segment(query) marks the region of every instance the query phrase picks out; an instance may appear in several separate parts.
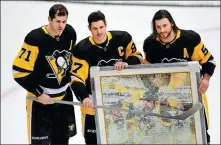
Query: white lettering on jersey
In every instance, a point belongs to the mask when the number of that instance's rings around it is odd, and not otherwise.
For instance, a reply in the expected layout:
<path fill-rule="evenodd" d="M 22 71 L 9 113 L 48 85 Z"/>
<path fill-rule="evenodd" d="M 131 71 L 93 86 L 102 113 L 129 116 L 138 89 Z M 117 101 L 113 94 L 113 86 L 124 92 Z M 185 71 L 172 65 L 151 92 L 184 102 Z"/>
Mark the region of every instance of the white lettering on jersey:
<path fill-rule="evenodd" d="M 167 59 L 169 58 L 166 58 L 162 59 L 161 63 L 174 62 L 187 62 L 187 60 L 183 59 L 175 58 Z"/>

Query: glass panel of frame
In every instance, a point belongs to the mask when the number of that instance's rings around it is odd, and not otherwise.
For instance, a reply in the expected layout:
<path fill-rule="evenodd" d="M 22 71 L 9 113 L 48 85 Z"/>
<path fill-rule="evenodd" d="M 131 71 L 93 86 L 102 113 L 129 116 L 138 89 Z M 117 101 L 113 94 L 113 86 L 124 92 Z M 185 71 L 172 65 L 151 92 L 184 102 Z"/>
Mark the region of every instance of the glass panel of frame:
<path fill-rule="evenodd" d="M 92 94 L 95 105 L 102 106 L 106 106 L 110 107 L 128 109 L 136 111 L 149 112 L 169 116 L 173 116 L 180 115 L 191 107 L 197 102 L 202 102 L 201 96 L 198 92 L 199 81 L 200 77 L 200 71 L 198 62 L 187 62 L 183 63 L 152 64 L 144 65 L 139 65 L 129 66 L 122 71 L 113 70 L 113 67 L 91 67 L 91 73 Z M 184 120 L 176 119 L 171 119 L 143 114 L 135 114 L 118 110 L 114 110 L 102 108 L 97 108 L 95 115 L 98 144 L 206 144 L 205 125 L 204 113 L 202 109 Z"/>

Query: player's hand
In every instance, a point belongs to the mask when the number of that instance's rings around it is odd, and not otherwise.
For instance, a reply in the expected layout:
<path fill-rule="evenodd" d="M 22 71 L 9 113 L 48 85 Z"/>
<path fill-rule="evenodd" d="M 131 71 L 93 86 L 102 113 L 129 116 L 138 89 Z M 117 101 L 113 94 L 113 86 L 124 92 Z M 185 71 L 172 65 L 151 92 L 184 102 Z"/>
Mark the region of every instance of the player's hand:
<path fill-rule="evenodd" d="M 92 100 L 88 97 L 86 98 L 82 101 L 83 107 L 88 108 L 94 108 L 94 105 Z"/>
<path fill-rule="evenodd" d="M 46 94 L 43 93 L 43 94 L 38 97 L 37 98 L 39 102 L 45 105 L 49 104 L 53 104 L 54 102 L 50 96 Z"/>
<path fill-rule="evenodd" d="M 126 62 L 118 61 L 114 64 L 114 69 L 119 71 L 124 70 L 122 69 L 128 66 L 128 64 Z"/>
<path fill-rule="evenodd" d="M 206 74 L 205 74 L 200 83 L 199 90 L 198 88 L 199 93 L 205 93 L 207 90 L 209 86 L 209 80 L 210 76 Z"/>

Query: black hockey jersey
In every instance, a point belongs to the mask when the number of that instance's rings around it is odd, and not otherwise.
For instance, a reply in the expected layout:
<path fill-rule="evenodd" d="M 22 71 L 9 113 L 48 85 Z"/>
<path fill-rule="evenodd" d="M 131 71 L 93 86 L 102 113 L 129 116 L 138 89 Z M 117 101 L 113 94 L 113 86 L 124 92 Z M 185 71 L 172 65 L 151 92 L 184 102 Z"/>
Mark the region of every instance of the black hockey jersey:
<path fill-rule="evenodd" d="M 107 34 L 107 39 L 106 43 L 102 46 L 96 45 L 92 38 L 92 36 L 86 38 L 79 42 L 76 46 L 72 51 L 73 55 L 73 59 L 72 72 L 73 73 L 72 80 L 72 88 L 74 92 L 76 97 L 81 101 L 85 98 L 89 96 L 90 93 L 91 95 L 89 69 L 93 66 L 113 66 L 117 60 L 122 60 L 120 61 L 126 62 L 130 65 L 142 63 L 143 59 L 142 54 L 138 51 L 130 34 L 124 31 L 108 31 Z"/>
<path fill-rule="evenodd" d="M 72 62 L 71 55 L 71 50 L 74 46 L 76 42 L 76 33 L 73 27 L 67 24 L 63 32 L 60 36 L 54 37 L 50 36 L 47 31 L 45 26 L 35 29 L 28 33 L 24 40 L 23 45 L 18 54 L 14 60 L 13 65 L 13 76 L 16 82 L 22 86 L 22 87 L 28 91 L 28 96 L 38 97 L 40 94 L 45 93 L 54 99 L 59 100 L 63 99 L 63 98 L 71 80 L 70 71 Z"/>
<path fill-rule="evenodd" d="M 145 56 L 144 64 L 145 63 L 164 63 L 177 62 L 194 61 L 198 61 L 201 66 L 202 66 L 201 73 L 204 74 L 206 73 L 212 76 L 214 72 L 216 65 L 216 63 L 213 56 L 212 55 L 203 43 L 199 34 L 191 30 L 181 30 L 181 29 L 177 31 L 176 38 L 170 43 L 162 43 L 159 38 L 160 37 L 155 37 L 154 35 L 150 35 L 144 42 L 143 49 Z M 207 118 L 207 122 L 209 126 L 209 112 L 208 107 L 207 98 L 205 94 L 202 94 L 202 97 L 205 108 Z"/>
<path fill-rule="evenodd" d="M 143 49 L 145 56 L 145 62 L 148 63 L 159 63 L 178 62 L 193 61 L 197 61 L 201 64 L 202 68 L 202 74 L 208 73 L 211 77 L 213 73 L 215 68 L 216 64 L 212 55 L 208 50 L 201 40 L 201 38 L 199 34 L 191 30 L 178 30 L 176 36 L 176 38 L 170 43 L 162 43 L 159 39 L 159 37 L 154 37 L 154 35 L 150 35 L 144 42 Z"/>

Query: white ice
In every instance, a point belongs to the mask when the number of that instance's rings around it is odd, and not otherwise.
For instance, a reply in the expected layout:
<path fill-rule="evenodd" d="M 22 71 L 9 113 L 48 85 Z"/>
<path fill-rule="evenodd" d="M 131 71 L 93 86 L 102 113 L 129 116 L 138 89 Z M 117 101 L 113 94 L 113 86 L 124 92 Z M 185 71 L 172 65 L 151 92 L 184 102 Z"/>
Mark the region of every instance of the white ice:
<path fill-rule="evenodd" d="M 209 88 L 207 94 L 209 103 L 210 119 L 211 120 L 209 132 L 211 136 L 211 144 L 220 144 L 220 8 L 200 8 L 150 7 L 115 6 L 87 5 L 68 3 L 63 3 L 69 9 L 69 16 L 68 21 L 76 30 L 78 39 L 77 42 L 91 34 L 87 27 L 87 17 L 92 11 L 101 10 L 106 16 L 108 30 L 126 30 L 132 35 L 139 50 L 142 51 L 142 45 L 143 41 L 151 32 L 151 21 L 153 16 L 156 11 L 163 8 L 169 10 L 173 16 L 178 27 L 185 29 L 190 29 L 194 30 L 200 34 L 203 41 L 216 59 L 217 65 L 214 75 L 211 79 Z M 25 90 L 18 86 L 12 77 L 12 62 L 22 45 L 25 35 L 31 30 L 41 26 L 47 24 L 48 10 L 56 2 L 45 2 L 23 1 L 24 2 L 3 1 L 1 4 L 1 144 L 27 144 L 26 118 L 25 99 Z M 80 114 L 79 107 L 75 107 L 77 119 L 77 124 L 78 134 L 69 140 L 71 144 L 84 144 L 84 141 L 81 132 Z"/>

